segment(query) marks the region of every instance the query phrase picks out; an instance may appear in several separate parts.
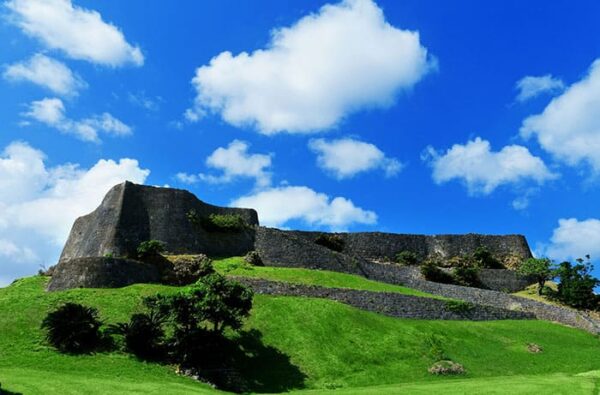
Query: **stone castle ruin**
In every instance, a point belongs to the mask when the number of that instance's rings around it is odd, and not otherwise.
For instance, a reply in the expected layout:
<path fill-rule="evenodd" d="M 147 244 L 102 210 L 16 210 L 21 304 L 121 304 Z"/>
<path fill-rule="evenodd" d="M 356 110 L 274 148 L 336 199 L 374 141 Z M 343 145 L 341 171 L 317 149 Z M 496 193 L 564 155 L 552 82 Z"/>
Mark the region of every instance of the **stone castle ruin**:
<path fill-rule="evenodd" d="M 377 271 L 377 277 L 386 277 L 386 266 L 380 262 L 388 262 L 401 251 L 411 251 L 422 259 L 435 258 L 446 259 L 471 253 L 479 247 L 485 247 L 494 257 L 508 266 L 513 262 L 532 257 L 526 238 L 520 235 L 480 235 L 476 234 L 431 236 L 374 232 L 332 233 L 282 230 L 260 226 L 258 213 L 252 209 L 218 207 L 203 202 L 190 192 L 184 190 L 146 186 L 125 182 L 114 187 L 109 191 L 98 208 L 91 213 L 76 219 L 49 286 L 49 291 L 80 287 L 118 287 L 140 282 L 158 282 L 161 276 L 157 268 L 128 257 L 135 257 L 137 247 L 144 241 L 161 240 L 169 254 L 205 254 L 209 256 L 240 256 L 256 250 L 264 265 L 324 269 L 368 276 Z M 221 231 L 198 225 L 198 221 L 204 220 L 215 214 L 234 216 L 243 221 L 244 226 L 234 231 Z M 334 237 L 340 248 L 327 247 L 318 241 L 324 237 Z M 498 278 L 499 274 L 487 282 L 493 283 Z M 520 283 L 512 286 L 517 288 L 525 285 Z"/>

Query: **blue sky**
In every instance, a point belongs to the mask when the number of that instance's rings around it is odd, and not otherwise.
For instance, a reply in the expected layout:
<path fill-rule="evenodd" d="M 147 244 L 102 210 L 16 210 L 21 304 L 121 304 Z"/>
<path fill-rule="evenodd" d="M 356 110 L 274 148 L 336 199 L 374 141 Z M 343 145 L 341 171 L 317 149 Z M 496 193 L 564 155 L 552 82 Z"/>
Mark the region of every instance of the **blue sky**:
<path fill-rule="evenodd" d="M 8 0 L 0 8 L 0 125 L 0 285 L 55 262 L 74 219 L 96 207 L 109 186 L 125 180 L 190 189 L 201 199 L 214 204 L 255 206 L 264 224 L 287 228 L 439 234 L 444 233 L 522 233 L 536 252 L 557 259 L 600 254 L 600 116 L 600 45 L 599 4 L 595 1 L 527 1 L 477 2 L 353 0 L 341 1 L 178 1 L 176 5 L 161 1 L 128 1 Z"/>

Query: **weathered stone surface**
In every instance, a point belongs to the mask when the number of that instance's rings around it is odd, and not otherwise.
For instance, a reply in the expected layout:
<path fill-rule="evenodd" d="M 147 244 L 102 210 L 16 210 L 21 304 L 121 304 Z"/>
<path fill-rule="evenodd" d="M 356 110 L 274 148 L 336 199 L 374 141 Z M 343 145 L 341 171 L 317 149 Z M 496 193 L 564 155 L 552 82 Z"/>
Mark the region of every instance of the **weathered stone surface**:
<path fill-rule="evenodd" d="M 511 319 L 535 319 L 535 315 L 532 313 L 484 305 L 473 305 L 466 311 L 453 311 L 449 306 L 448 302 L 443 300 L 386 292 L 373 292 L 369 291 L 335 288 L 331 288 L 258 279 L 233 277 L 239 282 L 252 288 L 256 293 L 271 295 L 300 296 L 331 299 L 340 302 L 365 310 L 400 318 L 454 320 L 473 320 L 477 321 Z"/>
<path fill-rule="evenodd" d="M 503 309 L 522 311 L 534 314 L 538 319 L 556 322 L 582 329 L 595 334 L 600 334 L 600 321 L 595 319 L 586 313 L 569 308 L 550 305 L 545 303 L 501 292 L 447 284 L 443 284 L 427 281 L 421 278 L 418 267 L 404 267 L 367 262 L 361 265 L 366 277 L 372 280 L 402 285 L 425 292 L 449 298 L 464 300 L 476 305 L 492 306 Z"/>
<path fill-rule="evenodd" d="M 485 247 L 491 254 L 502 262 L 515 258 L 526 259 L 532 257 L 528 243 L 523 235 L 487 235 L 475 234 L 453 235 L 418 235 L 375 232 L 357 232 L 355 233 L 336 233 L 344 242 L 344 253 L 351 256 L 360 256 L 365 259 L 378 261 L 385 260 L 393 260 L 396 254 L 403 251 L 410 251 L 416 254 L 422 259 L 434 257 L 444 259 L 472 254 L 478 247 Z M 287 231 L 289 235 L 312 243 L 323 232 L 294 231 Z"/>
<path fill-rule="evenodd" d="M 57 291 L 75 288 L 115 288 L 122 287 L 137 283 L 156 283 L 160 281 L 161 277 L 157 266 L 128 259 L 96 257 L 89 257 L 85 258 L 77 258 L 61 261 L 55 268 L 50 282 L 48 286 L 48 291 Z"/>
<path fill-rule="evenodd" d="M 203 253 L 210 255 L 242 255 L 253 249 L 254 239 L 254 231 L 252 227 L 237 233 L 208 232 L 200 227 L 192 226 L 186 215 L 193 209 L 199 217 L 206 217 L 211 214 L 239 214 L 249 226 L 259 225 L 256 210 L 219 207 L 207 204 L 201 201 L 188 191 L 169 188 L 161 188 L 146 186 L 125 182 L 112 188 L 105 197 L 101 205 L 92 213 L 77 219 L 61 255 L 60 261 L 83 257 L 100 257 L 109 254 L 122 257 L 133 256 L 139 243 L 149 240 L 158 240 L 165 243 L 167 251 L 174 254 Z"/>

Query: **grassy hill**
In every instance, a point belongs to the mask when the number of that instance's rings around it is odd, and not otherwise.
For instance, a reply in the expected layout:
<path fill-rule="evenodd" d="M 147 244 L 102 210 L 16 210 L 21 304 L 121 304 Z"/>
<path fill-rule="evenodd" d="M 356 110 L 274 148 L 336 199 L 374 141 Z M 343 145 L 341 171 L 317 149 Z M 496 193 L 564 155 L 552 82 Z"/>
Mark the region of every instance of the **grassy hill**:
<path fill-rule="evenodd" d="M 245 353 L 238 358 L 238 369 L 254 392 L 296 391 L 322 394 L 335 389 L 335 394 L 438 393 L 491 393 L 531 394 L 547 393 L 594 394 L 600 387 L 600 339 L 585 332 L 542 321 L 504 321 L 486 322 L 432 321 L 396 319 L 363 311 L 329 300 L 292 297 L 273 297 L 256 295 L 251 317 L 239 338 Z M 141 362 L 128 355 L 116 352 L 82 356 L 62 355 L 45 346 L 39 324 L 48 310 L 66 301 L 73 301 L 97 307 L 106 322 L 125 321 L 132 311 L 139 309 L 141 297 L 159 292 L 173 292 L 178 288 L 155 285 L 136 285 L 120 289 L 80 289 L 54 293 L 43 291 L 48 278 L 31 276 L 0 290 L 0 380 L 3 389 L 26 394 L 206 394 L 219 393 L 209 386 L 175 374 L 173 367 Z M 325 272 L 299 272 L 294 269 L 254 268 L 253 274 L 274 279 L 314 283 L 319 285 L 389 291 L 389 285 L 357 280 L 351 276 L 330 276 Z M 457 378 L 432 376 L 426 371 L 433 361 L 429 357 L 432 338 L 440 343 L 448 357 L 466 366 L 467 374 Z M 231 261 L 217 263 L 218 270 L 241 275 L 236 270 L 249 270 L 231 267 Z M 545 350 L 537 355 L 528 352 L 527 343 L 538 343 Z M 412 292 L 398 287 L 397 292 Z"/>

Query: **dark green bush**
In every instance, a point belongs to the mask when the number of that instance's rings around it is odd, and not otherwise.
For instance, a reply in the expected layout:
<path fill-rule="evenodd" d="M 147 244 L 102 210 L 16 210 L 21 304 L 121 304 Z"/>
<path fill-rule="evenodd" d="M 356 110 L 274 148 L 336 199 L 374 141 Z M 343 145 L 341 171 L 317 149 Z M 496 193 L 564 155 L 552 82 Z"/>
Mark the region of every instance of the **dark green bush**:
<path fill-rule="evenodd" d="M 492 255 L 486 247 L 478 247 L 472 254 L 472 258 L 477 266 L 481 268 L 494 269 L 503 269 L 504 267 L 501 262 Z"/>
<path fill-rule="evenodd" d="M 404 250 L 396 255 L 396 261 L 398 264 L 405 265 L 417 265 L 419 261 L 418 255 L 410 251 Z"/>
<path fill-rule="evenodd" d="M 472 304 L 464 301 L 458 300 L 448 300 L 446 303 L 446 308 L 450 311 L 458 313 L 466 313 L 472 310 L 474 307 Z"/>
<path fill-rule="evenodd" d="M 453 276 L 439 268 L 434 261 L 427 261 L 421 265 L 420 269 L 421 273 L 426 280 L 441 283 L 452 284 L 455 282 Z"/>
<path fill-rule="evenodd" d="M 322 233 L 316 238 L 314 242 L 319 245 L 323 246 L 331 250 L 338 252 L 342 252 L 345 246 L 345 242 L 340 236 L 333 234 Z"/>
<path fill-rule="evenodd" d="M 597 310 L 600 306 L 600 296 L 595 294 L 594 289 L 600 284 L 600 280 L 591 275 L 593 267 L 589 261 L 589 256 L 587 256 L 588 260 L 586 263 L 583 259 L 577 259 L 578 264 L 573 265 L 569 262 L 565 262 L 561 263 L 556 271 L 558 282 L 558 289 L 554 297 L 563 303 L 575 308 L 582 309 L 590 309 Z"/>
<path fill-rule="evenodd" d="M 47 314 L 42 323 L 41 327 L 46 330 L 46 339 L 51 345 L 60 351 L 66 353 L 86 353 L 94 351 L 102 345 L 103 339 L 100 329 L 102 324 L 98 317 L 98 313 L 97 309 L 74 303 L 66 303 L 54 311 Z"/>
<path fill-rule="evenodd" d="M 143 241 L 145 242 L 140 243 L 136 250 L 138 259 L 145 259 L 159 256 L 159 255 L 165 251 L 165 245 L 163 242 L 156 240 Z"/>
<path fill-rule="evenodd" d="M 476 266 L 463 265 L 454 268 L 452 272 L 452 276 L 456 284 L 471 287 L 480 287 L 479 274 L 480 270 Z"/>
<path fill-rule="evenodd" d="M 109 333 L 122 336 L 124 340 L 125 350 L 130 352 L 140 358 L 153 360 L 162 358 L 163 352 L 163 344 L 165 333 L 163 328 L 164 316 L 153 310 L 148 313 L 141 313 L 132 315 L 128 323 L 122 323 L 114 324 L 109 327 Z"/>
<path fill-rule="evenodd" d="M 260 256 L 257 251 L 250 251 L 245 255 L 244 260 L 246 262 L 254 266 L 262 266 L 264 265 Z"/>
<path fill-rule="evenodd" d="M 239 214 L 211 214 L 207 217 L 200 217 L 195 210 L 191 210 L 187 215 L 188 220 L 195 226 L 200 227 L 209 232 L 218 232 L 233 233 L 242 231 L 249 226 Z"/>

